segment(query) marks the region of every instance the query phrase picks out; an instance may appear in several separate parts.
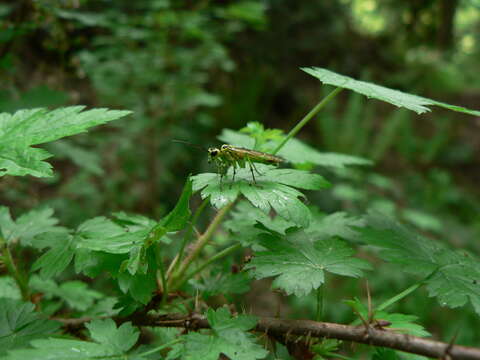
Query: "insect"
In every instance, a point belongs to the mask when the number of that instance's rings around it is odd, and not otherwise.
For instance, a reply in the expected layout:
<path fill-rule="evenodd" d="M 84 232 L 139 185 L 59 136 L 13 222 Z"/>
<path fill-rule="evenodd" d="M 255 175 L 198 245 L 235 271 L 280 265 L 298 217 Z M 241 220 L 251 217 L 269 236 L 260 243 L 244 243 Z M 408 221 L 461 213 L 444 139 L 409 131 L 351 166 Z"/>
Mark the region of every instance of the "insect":
<path fill-rule="evenodd" d="M 233 170 L 232 184 L 234 182 L 237 168 L 245 168 L 248 164 L 254 183 L 256 183 L 254 171 L 258 174 L 262 175 L 255 166 L 255 163 L 277 165 L 285 161 L 283 158 L 267 153 L 226 144 L 224 144 L 219 148 L 215 147 L 211 147 L 207 149 L 199 145 L 180 140 L 173 140 L 177 142 L 185 143 L 205 150 L 208 152 L 208 161 L 215 164 L 220 175 L 220 182 L 222 182 L 223 178 L 227 173 L 228 169 L 232 166 Z"/>
<path fill-rule="evenodd" d="M 256 184 L 254 170 L 257 174 L 262 175 L 255 166 L 255 163 L 277 165 L 284 161 L 283 158 L 270 154 L 254 150 L 238 147 L 231 145 L 225 144 L 218 148 L 208 148 L 209 162 L 214 162 L 216 165 L 222 180 L 231 166 L 233 170 L 232 184 L 234 182 L 237 168 L 245 168 L 248 163 L 248 165 L 252 175 L 253 180 Z"/>

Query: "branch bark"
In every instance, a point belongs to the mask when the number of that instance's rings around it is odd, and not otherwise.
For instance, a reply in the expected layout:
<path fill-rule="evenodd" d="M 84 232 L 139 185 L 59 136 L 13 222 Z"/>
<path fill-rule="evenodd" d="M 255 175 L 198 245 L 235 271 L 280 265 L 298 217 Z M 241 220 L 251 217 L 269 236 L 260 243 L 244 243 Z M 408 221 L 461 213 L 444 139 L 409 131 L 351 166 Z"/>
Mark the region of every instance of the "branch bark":
<path fill-rule="evenodd" d="M 367 330 L 364 325 L 354 326 L 323 322 L 317 322 L 309 320 L 294 320 L 264 317 L 260 317 L 254 331 L 279 336 L 290 336 L 294 335 L 336 339 L 384 347 L 433 358 L 447 358 L 464 360 L 480 360 L 480 349 L 470 347 L 455 345 L 433 340 L 400 333 L 385 329 L 379 329 L 371 327 Z M 138 326 L 167 327 L 178 327 L 192 330 L 210 328 L 207 320 L 199 314 L 186 315 L 182 314 L 168 314 L 164 315 L 137 315 L 126 318 L 116 318 L 115 320 L 120 323 L 131 321 Z M 90 319 L 84 318 L 82 319 L 55 319 L 63 323 L 65 327 L 76 327 L 81 326 Z"/>

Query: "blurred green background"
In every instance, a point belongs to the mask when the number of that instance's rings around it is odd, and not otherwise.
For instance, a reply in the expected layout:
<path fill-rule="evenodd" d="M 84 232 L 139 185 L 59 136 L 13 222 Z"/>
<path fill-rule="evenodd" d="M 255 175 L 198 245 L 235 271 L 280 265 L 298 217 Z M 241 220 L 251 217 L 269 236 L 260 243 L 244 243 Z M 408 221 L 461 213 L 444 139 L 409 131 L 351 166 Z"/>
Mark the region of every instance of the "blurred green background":
<path fill-rule="evenodd" d="M 287 131 L 331 89 L 321 87 L 319 82 L 298 69 L 302 66 L 324 67 L 343 74 L 439 100 L 476 109 L 480 109 L 480 0 L 334 0 L 330 1 L 262 0 L 115 0 L 0 0 L 0 112 L 11 112 L 23 108 L 64 106 L 72 104 L 134 110 L 134 115 L 87 133 L 47 145 L 54 155 L 55 178 L 45 179 L 6 177 L 0 183 L 0 204 L 9 206 L 14 216 L 40 204 L 50 205 L 66 226 L 75 226 L 89 217 L 121 210 L 159 218 L 175 204 L 187 175 L 209 170 L 205 153 L 171 141 L 176 138 L 207 146 L 218 145 L 217 137 L 223 128 L 239 129 L 252 120 Z M 298 136 L 321 151 L 351 154 L 375 160 L 375 167 L 325 173 L 335 185 L 332 190 L 310 195 L 309 201 L 325 212 L 346 211 L 363 215 L 369 207 L 400 218 L 423 233 L 448 242 L 452 246 L 479 253 L 480 219 L 479 172 L 480 119 L 435 109 L 431 114 L 418 115 L 344 91 Z M 434 306 L 427 298 L 424 303 L 407 304 L 404 310 L 415 313 Z M 370 284 L 374 288 L 390 287 L 393 280 L 379 276 Z M 432 314 L 438 324 L 450 322 L 455 313 Z M 409 284 L 402 275 L 398 275 L 398 289 Z M 476 321 L 467 314 L 465 321 Z"/>

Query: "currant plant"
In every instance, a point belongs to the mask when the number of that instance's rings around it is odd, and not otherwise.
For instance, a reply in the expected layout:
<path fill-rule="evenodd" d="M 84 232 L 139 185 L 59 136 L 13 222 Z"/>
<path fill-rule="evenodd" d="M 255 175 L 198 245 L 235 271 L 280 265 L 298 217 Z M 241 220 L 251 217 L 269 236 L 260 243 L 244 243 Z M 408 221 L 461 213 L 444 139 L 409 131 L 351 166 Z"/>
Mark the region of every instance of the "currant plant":
<path fill-rule="evenodd" d="M 105 358 L 160 359 L 217 359 L 222 356 L 231 359 L 298 358 L 348 358 L 344 354 L 371 353 L 372 358 L 399 358 L 400 351 L 434 357 L 480 358 L 480 350 L 427 339 L 430 334 L 418 321 L 419 314 L 393 312 L 388 309 L 423 288 L 443 306 L 454 308 L 470 304 L 480 316 L 480 264 L 476 255 L 459 251 L 415 233 L 385 216 L 365 210 L 365 216 L 353 216 L 342 212 L 324 214 L 306 200 L 305 191 L 328 191 L 331 182 L 316 170 L 373 165 L 369 160 L 347 155 L 321 152 L 294 137 L 332 99 L 344 88 L 421 114 L 434 105 L 477 116 L 480 112 L 427 99 L 357 80 L 318 68 L 302 69 L 335 89 L 286 134 L 278 129 L 265 129 L 260 123 L 249 123 L 239 131 L 225 129 L 218 138 L 225 143 L 282 157 L 287 166 L 255 165 L 258 174 L 253 183 L 250 168 L 228 169 L 224 181 L 215 173 L 201 173 L 187 178 L 176 206 L 160 220 L 120 211 L 86 220 L 74 229 L 61 226 L 49 207 L 35 208 L 15 218 L 7 207 L 0 208 L 0 245 L 3 274 L 0 278 L 0 357 L 7 359 L 101 359 Z M 46 151 L 32 146 L 52 141 L 125 116 L 129 112 L 98 109 L 84 111 L 83 107 L 69 107 L 51 111 L 40 109 L 0 115 L 0 175 L 47 177 L 53 175 Z M 379 258 L 390 264 L 392 271 L 409 273 L 411 282 L 406 289 L 378 304 L 367 285 L 367 304 L 357 299 L 365 294 L 346 291 L 344 305 L 351 307 L 351 325 L 324 322 L 324 308 L 333 306 L 325 295 L 330 287 L 342 284 L 342 278 L 353 278 L 364 289 L 367 280 L 374 278 Z M 270 279 L 272 288 L 286 299 L 313 299 L 316 311 L 306 320 L 285 319 L 282 313 L 272 309 L 273 318 L 255 316 L 245 298 L 255 279 Z M 216 213 L 202 231 L 198 229 L 209 207 Z M 198 193 L 202 202 L 191 213 L 189 200 Z M 367 348 L 353 350 L 341 341 L 369 344 Z"/>

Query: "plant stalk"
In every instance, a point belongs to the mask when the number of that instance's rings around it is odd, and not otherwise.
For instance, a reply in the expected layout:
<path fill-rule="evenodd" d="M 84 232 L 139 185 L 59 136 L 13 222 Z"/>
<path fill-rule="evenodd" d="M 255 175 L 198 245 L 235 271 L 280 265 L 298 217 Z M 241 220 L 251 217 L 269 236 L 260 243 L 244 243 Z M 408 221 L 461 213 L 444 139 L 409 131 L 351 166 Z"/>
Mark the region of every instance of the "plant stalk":
<path fill-rule="evenodd" d="M 209 197 L 206 197 L 200 205 L 196 210 L 187 230 L 184 235 L 180 249 L 178 253 L 173 260 L 170 265 L 165 276 L 170 279 L 171 274 L 175 272 L 183 256 L 186 245 L 190 240 L 193 232 L 194 227 L 204 209 L 209 202 Z"/>
<path fill-rule="evenodd" d="M 177 343 L 182 341 L 182 338 L 179 338 L 175 339 L 152 349 L 139 354 L 137 355 L 140 357 L 144 357 L 155 353 L 169 347 Z"/>
<path fill-rule="evenodd" d="M 2 256 L 3 262 L 4 262 L 9 274 L 13 277 L 19 288 L 22 296 L 22 300 L 29 301 L 29 293 L 28 282 L 25 278 L 20 272 L 16 266 L 9 248 L 8 244 L 4 238 L 0 236 L 0 249 L 3 254 Z"/>
<path fill-rule="evenodd" d="M 155 258 L 157 263 L 157 267 L 158 267 L 156 276 L 157 288 L 161 291 L 162 295 L 161 303 L 162 307 L 166 302 L 168 298 L 168 285 L 165 274 L 165 268 L 163 263 L 161 247 L 158 241 L 155 245 Z"/>
<path fill-rule="evenodd" d="M 212 263 L 234 252 L 240 248 L 241 248 L 241 244 L 237 242 L 237 244 L 231 246 L 221 251 L 210 258 L 194 270 L 189 273 L 181 279 L 178 282 L 178 283 L 177 287 L 181 287 L 186 281 L 194 276 L 200 272 Z"/>
<path fill-rule="evenodd" d="M 381 304 L 376 308 L 376 311 L 381 311 L 385 309 L 394 303 L 397 302 L 411 293 L 417 289 L 425 283 L 425 279 L 421 280 L 423 281 L 418 282 L 406 289 L 400 293 L 387 300 Z"/>
<path fill-rule="evenodd" d="M 292 138 L 321 110 L 324 107 L 339 93 L 344 89 L 340 87 L 337 87 L 329 94 L 324 98 L 307 114 L 304 117 L 287 135 L 283 140 L 272 153 L 274 155 Z"/>
<path fill-rule="evenodd" d="M 188 268 L 194 260 L 198 257 L 200 253 L 207 244 L 221 223 L 223 219 L 229 211 L 233 206 L 235 202 L 231 202 L 218 211 L 215 217 L 209 225 L 206 230 L 198 239 L 194 246 L 193 250 L 184 260 L 180 266 L 178 273 L 170 277 L 168 283 L 171 288 L 174 281 L 174 279 L 181 279 L 184 275 Z"/>

